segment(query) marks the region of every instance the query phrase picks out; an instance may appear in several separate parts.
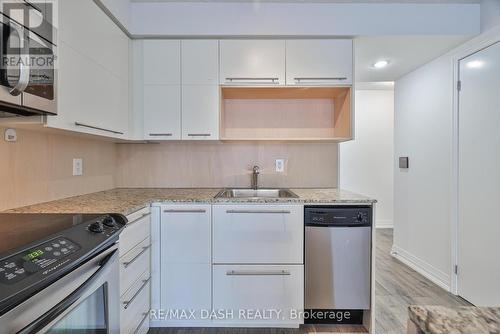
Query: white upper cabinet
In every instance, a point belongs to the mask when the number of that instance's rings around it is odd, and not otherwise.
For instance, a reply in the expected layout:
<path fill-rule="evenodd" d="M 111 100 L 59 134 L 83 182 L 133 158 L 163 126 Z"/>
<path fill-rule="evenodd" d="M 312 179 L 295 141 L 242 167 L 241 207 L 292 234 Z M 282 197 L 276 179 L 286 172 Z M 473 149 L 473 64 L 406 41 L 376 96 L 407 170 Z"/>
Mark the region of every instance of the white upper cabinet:
<path fill-rule="evenodd" d="M 177 140 L 181 138 L 181 75 L 180 40 L 145 40 L 143 43 L 143 53 L 142 58 L 143 72 L 143 97 L 144 133 L 144 139 Z"/>
<path fill-rule="evenodd" d="M 219 137 L 219 94 L 218 77 L 219 61 L 218 40 L 185 40 L 181 42 L 182 66 L 182 140 L 202 140 L 213 139 L 217 140 Z"/>
<path fill-rule="evenodd" d="M 333 40 L 323 39 L 318 39 L 314 40 L 286 40 L 286 85 L 327 85 L 352 84 L 353 80 L 353 47 L 352 40 L 348 39 L 337 39 Z"/>
<path fill-rule="evenodd" d="M 285 40 L 220 40 L 220 84 L 246 85 L 285 85 Z"/>

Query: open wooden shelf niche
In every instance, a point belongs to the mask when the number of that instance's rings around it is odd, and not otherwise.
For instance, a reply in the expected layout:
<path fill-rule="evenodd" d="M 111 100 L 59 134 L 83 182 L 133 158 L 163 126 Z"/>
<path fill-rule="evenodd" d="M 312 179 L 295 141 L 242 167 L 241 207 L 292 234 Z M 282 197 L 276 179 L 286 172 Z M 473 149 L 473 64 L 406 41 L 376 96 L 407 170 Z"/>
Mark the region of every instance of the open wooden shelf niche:
<path fill-rule="evenodd" d="M 221 87 L 221 115 L 220 130 L 221 140 L 331 140 L 344 141 L 352 138 L 351 129 L 351 87 Z"/>

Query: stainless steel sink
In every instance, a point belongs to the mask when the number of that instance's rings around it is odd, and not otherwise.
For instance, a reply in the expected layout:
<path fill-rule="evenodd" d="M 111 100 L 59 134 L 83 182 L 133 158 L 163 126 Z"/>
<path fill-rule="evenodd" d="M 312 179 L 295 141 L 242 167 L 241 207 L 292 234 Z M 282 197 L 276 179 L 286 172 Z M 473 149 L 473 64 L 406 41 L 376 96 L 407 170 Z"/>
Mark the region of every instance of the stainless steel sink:
<path fill-rule="evenodd" d="M 234 188 L 236 189 L 224 189 L 217 194 L 214 198 L 298 198 L 298 196 L 289 189 L 246 189 L 244 188 L 240 189 Z"/>

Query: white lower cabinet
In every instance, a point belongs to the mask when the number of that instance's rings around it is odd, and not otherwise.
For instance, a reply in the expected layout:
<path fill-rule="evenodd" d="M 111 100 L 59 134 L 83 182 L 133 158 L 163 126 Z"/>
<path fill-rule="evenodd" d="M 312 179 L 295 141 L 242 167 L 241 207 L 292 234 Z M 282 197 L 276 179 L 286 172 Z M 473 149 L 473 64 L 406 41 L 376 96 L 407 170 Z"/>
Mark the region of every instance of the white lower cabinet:
<path fill-rule="evenodd" d="M 220 319 L 220 323 L 236 323 L 240 325 L 257 326 L 274 325 L 272 326 L 301 324 L 300 313 L 303 309 L 304 301 L 304 276 L 303 265 L 213 265 L 213 309 L 218 314 L 222 311 L 233 315 L 227 319 Z"/>
<path fill-rule="evenodd" d="M 119 245 L 120 263 L 120 333 L 141 334 L 145 334 L 149 329 L 149 314 L 151 302 L 151 224 L 151 210 L 148 206 L 127 216 L 128 222 L 120 236 L 120 247 Z"/>

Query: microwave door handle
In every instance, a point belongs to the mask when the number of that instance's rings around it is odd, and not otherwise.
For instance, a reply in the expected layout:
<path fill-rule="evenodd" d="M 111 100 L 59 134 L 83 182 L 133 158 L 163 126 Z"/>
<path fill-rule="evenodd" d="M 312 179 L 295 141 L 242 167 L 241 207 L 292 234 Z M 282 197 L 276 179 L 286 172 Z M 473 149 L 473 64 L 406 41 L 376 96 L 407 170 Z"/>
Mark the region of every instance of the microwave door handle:
<path fill-rule="evenodd" d="M 108 262 L 112 262 L 117 259 L 118 252 L 116 249 L 99 262 L 99 268 L 92 276 L 58 304 L 39 318 L 28 325 L 16 334 L 30 334 L 37 333 L 42 330 L 48 325 L 71 308 L 85 293 L 88 287 L 92 285 L 99 277 Z"/>
<path fill-rule="evenodd" d="M 15 86 L 10 90 L 10 94 L 14 96 L 20 95 L 27 87 L 29 83 L 30 75 L 30 69 L 29 64 L 24 64 L 23 60 L 29 61 L 30 57 L 29 56 L 29 51 L 28 42 L 25 38 L 25 36 L 23 32 L 24 28 L 16 23 L 12 22 L 9 24 L 16 30 L 19 37 L 20 45 L 24 47 L 20 50 L 22 50 L 26 50 L 27 57 L 23 57 L 23 53 L 21 51 L 20 55 L 19 74 L 19 79 Z"/>

